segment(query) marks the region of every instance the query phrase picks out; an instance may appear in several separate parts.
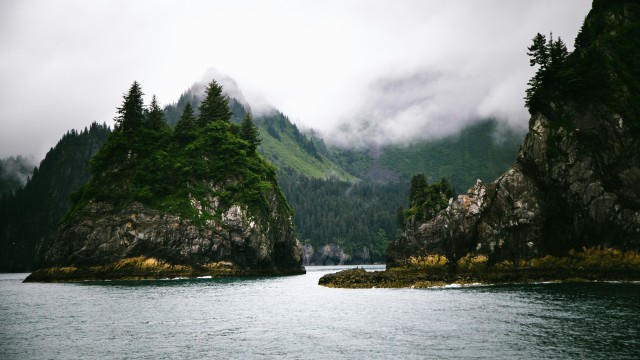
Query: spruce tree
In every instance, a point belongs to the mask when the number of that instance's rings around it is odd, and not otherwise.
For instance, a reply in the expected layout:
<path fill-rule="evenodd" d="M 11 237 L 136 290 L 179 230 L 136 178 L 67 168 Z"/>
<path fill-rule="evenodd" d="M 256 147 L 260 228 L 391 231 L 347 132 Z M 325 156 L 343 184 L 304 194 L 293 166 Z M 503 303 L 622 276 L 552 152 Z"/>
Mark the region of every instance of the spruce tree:
<path fill-rule="evenodd" d="M 117 115 L 114 119 L 115 123 L 115 130 L 124 133 L 129 133 L 137 131 L 142 125 L 144 121 L 144 110 L 143 95 L 140 85 L 137 81 L 134 81 L 127 94 L 123 95 L 123 102 L 121 106 L 117 108 Z"/>
<path fill-rule="evenodd" d="M 115 176 L 115 173 L 123 174 L 134 170 L 137 162 L 139 145 L 138 144 L 139 131 L 143 128 L 145 120 L 143 97 L 140 84 L 135 80 L 128 92 L 123 97 L 123 102 L 121 106 L 117 108 L 117 115 L 114 119 L 115 123 L 115 130 L 101 149 L 91 160 L 91 169 L 92 175 L 96 178 Z"/>
<path fill-rule="evenodd" d="M 530 66 L 540 65 L 542 69 L 546 68 L 549 60 L 549 53 L 547 45 L 547 41 L 545 36 L 539 33 L 537 33 L 533 40 L 532 46 L 528 47 L 529 52 L 526 54 L 531 57 L 530 62 Z"/>
<path fill-rule="evenodd" d="M 164 111 L 160 107 L 154 94 L 146 117 L 145 127 L 149 129 L 155 130 L 159 130 L 163 129 L 167 127 Z"/>
<path fill-rule="evenodd" d="M 169 125 L 165 122 L 165 113 L 158 103 L 155 95 L 153 95 L 152 100 L 145 118 L 144 125 L 139 135 L 138 145 L 144 148 L 140 148 L 140 152 L 149 151 L 152 149 L 159 149 L 164 146 L 163 141 L 167 139 L 171 132 Z"/>
<path fill-rule="evenodd" d="M 420 173 L 414 175 L 411 180 L 410 195 L 410 202 L 413 204 L 418 204 L 424 202 L 424 193 L 425 189 L 428 185 L 426 177 L 424 173 Z"/>
<path fill-rule="evenodd" d="M 259 133 L 253 121 L 253 118 L 251 112 L 247 112 L 244 117 L 241 123 L 240 128 L 240 132 L 239 134 L 241 138 L 249 143 L 249 148 L 251 152 L 256 152 L 257 147 L 260 143 Z"/>
<path fill-rule="evenodd" d="M 533 43 L 528 49 L 527 53 L 530 57 L 530 66 L 539 66 L 535 74 L 528 82 L 529 87 L 526 89 L 525 104 L 528 109 L 532 112 L 539 111 L 539 106 L 544 98 L 548 98 L 549 94 L 549 89 L 545 90 L 540 90 L 546 82 L 554 82 L 553 78 L 557 77 L 565 60 L 569 54 L 565 45 L 561 38 L 555 41 L 551 32 L 548 42 L 545 36 L 538 33 L 533 39 Z"/>
<path fill-rule="evenodd" d="M 549 46 L 548 44 L 549 50 L 549 54 L 551 65 L 562 64 L 568 55 L 568 51 L 565 44 L 559 36 L 558 41 L 554 41 L 551 35 Z"/>
<path fill-rule="evenodd" d="M 187 102 L 182 113 L 180 118 L 176 124 L 174 131 L 174 138 L 180 145 L 184 145 L 190 143 L 195 137 L 196 122 L 196 118 L 191 102 Z"/>
<path fill-rule="evenodd" d="M 218 121 L 229 122 L 232 114 L 229 108 L 229 100 L 228 96 L 223 94 L 221 85 L 214 80 L 212 80 L 208 85 L 205 91 L 205 97 L 199 107 L 199 112 L 200 112 L 197 123 L 198 127 L 203 127 L 207 124 L 213 121 Z"/>

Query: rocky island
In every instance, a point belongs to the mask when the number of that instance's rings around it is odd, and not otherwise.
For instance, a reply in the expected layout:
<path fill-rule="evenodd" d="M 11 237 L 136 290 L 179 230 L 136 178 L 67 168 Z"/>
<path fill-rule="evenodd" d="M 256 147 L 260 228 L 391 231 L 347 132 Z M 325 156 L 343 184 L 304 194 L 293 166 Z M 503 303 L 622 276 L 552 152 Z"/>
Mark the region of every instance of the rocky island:
<path fill-rule="evenodd" d="M 189 104 L 173 130 L 168 126 L 154 96 L 151 106 L 145 109 L 139 84 L 134 82 L 118 110 L 115 129 L 91 162 L 91 180 L 73 195 L 74 205 L 48 243 L 39 244 L 45 249 L 44 261 L 25 281 L 71 281 L 109 279 L 153 279 L 174 277 L 284 275 L 304 273 L 300 244 L 296 237 L 292 219 L 293 214 L 277 183 L 275 169 L 255 151 L 260 140 L 249 112 L 240 125 L 232 123 L 227 97 L 218 83 L 211 81 L 197 115 Z"/>
<path fill-rule="evenodd" d="M 492 183 L 477 182 L 467 193 L 448 200 L 443 190 L 431 189 L 437 201 L 411 199 L 413 207 L 402 235 L 392 242 L 387 251 L 387 271 L 369 274 L 360 269 L 324 276 L 320 285 L 340 287 L 389 287 L 430 286 L 451 283 L 503 283 L 560 280 L 640 280 L 640 145 L 640 4 L 632 1 L 595 0 L 575 41 L 575 50 L 569 53 L 561 39 L 538 34 L 528 49 L 532 66 L 538 66 L 537 74 L 530 80 L 525 102 L 531 114 L 529 129 L 514 166 Z M 416 219 L 416 208 L 429 208 L 421 219 Z"/>

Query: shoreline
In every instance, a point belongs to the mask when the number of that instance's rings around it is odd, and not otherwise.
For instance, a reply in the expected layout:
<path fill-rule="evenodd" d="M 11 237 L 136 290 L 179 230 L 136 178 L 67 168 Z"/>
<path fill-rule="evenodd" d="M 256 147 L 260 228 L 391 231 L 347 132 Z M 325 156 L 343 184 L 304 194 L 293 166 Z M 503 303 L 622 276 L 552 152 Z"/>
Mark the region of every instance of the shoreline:
<path fill-rule="evenodd" d="M 65 283 L 110 280 L 118 281 L 135 280 L 160 280 L 169 279 L 226 278 L 299 275 L 307 273 L 305 268 L 285 270 L 271 269 L 242 269 L 230 262 L 217 262 L 200 265 L 170 264 L 154 258 L 141 256 L 133 258 L 122 259 L 108 264 L 81 266 L 55 266 L 38 269 L 30 273 L 23 282 L 28 283 L 51 283 L 56 282 Z"/>
<path fill-rule="evenodd" d="M 319 279 L 318 285 L 330 288 L 363 289 L 384 288 L 408 288 L 412 289 L 443 288 L 449 287 L 456 288 L 478 286 L 519 285 L 532 284 L 563 283 L 594 283 L 598 282 L 617 283 L 640 283 L 640 272 L 635 272 L 618 276 L 613 276 L 609 273 L 585 272 L 576 272 L 570 277 L 555 276 L 548 274 L 533 273 L 527 269 L 521 272 L 515 273 L 502 272 L 498 273 L 492 272 L 483 276 L 464 274 L 456 274 L 449 276 L 444 276 L 411 270 L 394 268 L 389 270 L 369 272 L 363 269 L 350 269 L 325 275 Z"/>
<path fill-rule="evenodd" d="M 610 248 L 583 248 L 580 252 L 572 251 L 565 257 L 546 256 L 514 262 L 506 261 L 490 265 L 486 256 L 469 254 L 452 263 L 443 256 L 433 255 L 409 258 L 405 263 L 376 272 L 367 272 L 363 269 L 351 269 L 323 276 L 319 281 L 319 285 L 327 287 L 344 288 L 424 288 L 457 284 L 524 284 L 546 282 L 634 281 L 640 281 L 640 253 L 633 251 L 623 252 Z"/>

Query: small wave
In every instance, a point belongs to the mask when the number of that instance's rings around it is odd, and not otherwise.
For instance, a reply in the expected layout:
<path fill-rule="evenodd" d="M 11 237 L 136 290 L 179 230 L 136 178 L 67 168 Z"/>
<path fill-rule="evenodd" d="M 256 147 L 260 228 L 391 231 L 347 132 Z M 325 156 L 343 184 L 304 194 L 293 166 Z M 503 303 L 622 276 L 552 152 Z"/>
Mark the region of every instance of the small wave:
<path fill-rule="evenodd" d="M 196 278 L 198 279 L 212 279 L 212 276 L 208 275 L 209 276 L 202 276 Z"/>
<path fill-rule="evenodd" d="M 482 283 L 467 283 L 463 284 L 457 283 L 453 283 L 451 284 L 439 286 L 434 286 L 430 288 L 439 289 L 453 289 L 462 288 L 477 287 L 481 287 L 492 286 L 496 284 Z"/>
<path fill-rule="evenodd" d="M 144 280 L 159 281 L 167 281 L 184 280 L 189 279 L 189 277 L 173 277 L 175 278 L 170 278 L 152 279 L 143 279 L 144 282 Z"/>

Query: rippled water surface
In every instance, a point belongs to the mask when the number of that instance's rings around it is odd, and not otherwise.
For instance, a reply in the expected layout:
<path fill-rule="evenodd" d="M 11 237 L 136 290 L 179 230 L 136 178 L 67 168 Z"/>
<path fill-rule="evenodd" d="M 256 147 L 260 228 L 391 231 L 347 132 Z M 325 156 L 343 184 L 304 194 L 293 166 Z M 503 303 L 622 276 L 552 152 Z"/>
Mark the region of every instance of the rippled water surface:
<path fill-rule="evenodd" d="M 0 359 L 29 359 L 214 358 L 367 359 L 480 358 L 565 359 L 640 358 L 640 284 L 599 283 L 595 284 L 551 284 L 428 289 L 379 289 L 357 290 L 324 288 L 317 285 L 318 277 L 339 268 L 307 267 L 307 275 L 279 278 L 219 280 L 211 279 L 122 282 L 98 282 L 75 284 L 21 284 L 27 274 L 0 274 Z"/>

